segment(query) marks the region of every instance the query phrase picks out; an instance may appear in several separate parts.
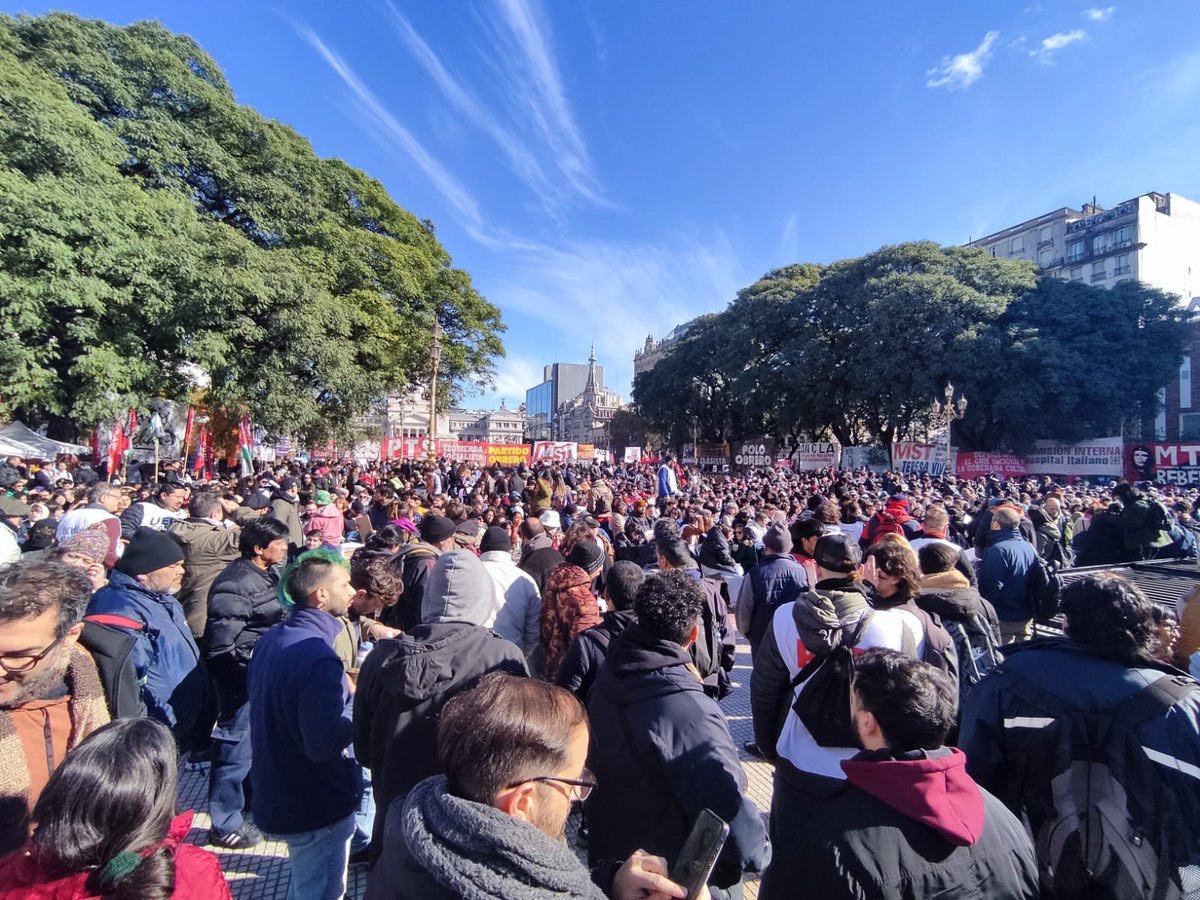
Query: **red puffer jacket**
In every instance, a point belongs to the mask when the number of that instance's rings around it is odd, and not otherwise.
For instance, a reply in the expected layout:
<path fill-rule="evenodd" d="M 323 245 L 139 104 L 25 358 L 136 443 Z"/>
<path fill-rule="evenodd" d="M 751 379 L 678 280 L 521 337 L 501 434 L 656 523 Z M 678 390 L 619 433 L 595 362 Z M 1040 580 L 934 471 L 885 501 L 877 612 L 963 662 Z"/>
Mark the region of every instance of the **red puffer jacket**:
<path fill-rule="evenodd" d="M 215 854 L 183 842 L 189 832 L 194 814 L 190 811 L 174 818 L 163 845 L 174 849 L 176 872 L 173 900 L 231 900 L 231 893 Z M 28 846 L 0 860 L 0 900 L 96 900 L 101 896 L 88 892 L 84 885 L 89 873 L 85 872 L 58 879 L 44 871 Z"/>

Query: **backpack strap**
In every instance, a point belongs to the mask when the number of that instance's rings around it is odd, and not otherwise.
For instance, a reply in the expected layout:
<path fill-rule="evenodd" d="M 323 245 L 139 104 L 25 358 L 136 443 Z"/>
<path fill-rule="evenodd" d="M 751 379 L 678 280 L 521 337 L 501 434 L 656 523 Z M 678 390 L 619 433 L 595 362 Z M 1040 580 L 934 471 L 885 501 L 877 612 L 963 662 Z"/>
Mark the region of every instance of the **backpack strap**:
<path fill-rule="evenodd" d="M 1141 689 L 1111 709 L 1110 715 L 1126 729 L 1131 729 L 1152 718 L 1156 715 L 1174 706 L 1192 694 L 1200 685 L 1187 676 L 1166 674 Z"/>
<path fill-rule="evenodd" d="M 107 626 L 127 629 L 135 631 L 139 631 L 143 630 L 144 626 L 142 622 L 123 616 L 115 614 L 94 614 L 85 617 L 84 621 Z"/>
<path fill-rule="evenodd" d="M 1131 729 L 1175 705 L 1193 693 L 1200 686 L 1187 676 L 1164 674 L 1153 682 L 1140 689 L 1127 698 L 1099 711 L 1107 714 L 1126 729 Z M 1043 711 L 1053 719 L 1081 711 L 1078 706 L 1042 688 L 1026 677 L 1009 671 L 1009 675 L 1015 675 L 1010 684 L 1012 690 L 1019 698 Z"/>

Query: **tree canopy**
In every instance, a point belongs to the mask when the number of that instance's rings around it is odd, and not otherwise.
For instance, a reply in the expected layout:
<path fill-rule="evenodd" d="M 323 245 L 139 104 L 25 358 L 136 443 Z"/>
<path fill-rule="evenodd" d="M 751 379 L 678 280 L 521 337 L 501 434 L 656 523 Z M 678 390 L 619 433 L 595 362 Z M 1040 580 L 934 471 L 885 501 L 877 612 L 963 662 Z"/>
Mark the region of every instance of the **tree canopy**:
<path fill-rule="evenodd" d="M 1040 275 L 1031 262 L 995 258 L 981 250 L 919 242 L 886 247 L 865 256 L 824 266 L 794 265 L 773 271 L 742 291 L 724 312 L 699 319 L 654 368 L 636 378 L 633 397 L 648 426 L 662 431 L 676 445 L 688 439 L 694 426 L 703 439 L 718 441 L 760 435 L 833 438 L 844 444 L 890 443 L 935 429 L 934 404 L 949 381 L 970 399 L 965 419 L 955 424 L 957 442 L 966 449 L 1023 449 L 1036 439 L 1076 440 L 1116 433 L 1125 422 L 1153 420 L 1156 392 L 1179 366 L 1189 316 L 1169 294 L 1129 281 L 1108 290 Z"/>
<path fill-rule="evenodd" d="M 444 330 L 441 372 L 453 391 L 490 381 L 502 349 L 500 311 L 480 296 L 435 237 L 433 227 L 398 205 L 377 181 L 340 160 L 317 158 L 309 142 L 290 128 L 237 103 L 217 64 L 193 41 L 150 22 L 121 27 L 56 13 L 36 18 L 0 16 L 0 373 L 0 410 L 50 424 L 59 433 L 103 421 L 143 397 L 182 397 L 196 368 L 209 376 L 208 403 L 248 412 L 269 431 L 315 438 L 345 431 L 353 417 L 390 390 L 427 379 L 431 328 L 436 315 Z"/>

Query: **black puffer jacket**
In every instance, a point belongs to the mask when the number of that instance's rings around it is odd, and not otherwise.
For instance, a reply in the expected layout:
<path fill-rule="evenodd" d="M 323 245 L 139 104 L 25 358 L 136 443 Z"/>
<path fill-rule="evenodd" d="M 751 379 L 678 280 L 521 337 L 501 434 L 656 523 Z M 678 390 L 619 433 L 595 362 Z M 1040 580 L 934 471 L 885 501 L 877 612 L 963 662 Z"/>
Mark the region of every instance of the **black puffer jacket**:
<path fill-rule="evenodd" d="M 261 635 L 284 618 L 285 612 L 277 596 L 278 573 L 272 569 L 262 570 L 250 560 L 243 558 L 230 563 L 215 580 L 209 592 L 207 619 L 201 645 L 215 683 L 222 712 L 228 713 L 245 701 L 247 668 L 254 645 Z"/>
<path fill-rule="evenodd" d="M 720 886 L 732 885 L 746 872 L 762 871 L 771 856 L 760 814 L 746 792 L 746 777 L 720 706 L 704 693 L 688 652 L 677 644 L 658 639 L 636 622 L 614 640 L 594 685 L 588 707 L 591 729 L 590 765 L 599 784 L 586 803 L 592 833 L 588 849 L 590 864 L 627 858 L 637 848 L 675 860 L 701 809 L 708 808 L 730 824 L 730 833 L 711 881 Z"/>
<path fill-rule="evenodd" d="M 722 532 L 719 526 L 714 526 L 707 533 L 701 545 L 698 557 L 699 564 L 704 568 L 735 571 L 737 564 L 733 558 L 729 542 Z"/>

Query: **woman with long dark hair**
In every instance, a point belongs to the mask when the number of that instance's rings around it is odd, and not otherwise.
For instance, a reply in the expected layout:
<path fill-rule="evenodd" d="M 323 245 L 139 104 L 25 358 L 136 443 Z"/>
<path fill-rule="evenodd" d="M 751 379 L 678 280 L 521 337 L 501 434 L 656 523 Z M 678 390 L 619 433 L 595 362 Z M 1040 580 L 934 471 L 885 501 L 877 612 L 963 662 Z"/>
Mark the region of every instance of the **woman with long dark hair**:
<path fill-rule="evenodd" d="M 147 717 L 117 720 L 93 732 L 67 756 L 53 774 L 32 811 L 36 828 L 26 847 L 0 860 L 0 900 L 209 900 L 228 900 L 231 895 L 215 855 L 184 842 L 194 814 L 175 815 L 177 784 L 177 749 L 169 728 Z"/>

